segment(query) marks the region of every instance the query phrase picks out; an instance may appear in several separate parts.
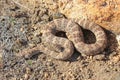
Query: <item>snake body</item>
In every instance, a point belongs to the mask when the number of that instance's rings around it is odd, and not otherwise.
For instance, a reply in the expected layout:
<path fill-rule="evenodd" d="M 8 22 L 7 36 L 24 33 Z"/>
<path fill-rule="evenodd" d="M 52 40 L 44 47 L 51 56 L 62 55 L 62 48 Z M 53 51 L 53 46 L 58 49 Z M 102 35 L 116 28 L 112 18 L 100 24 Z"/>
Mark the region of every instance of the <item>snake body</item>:
<path fill-rule="evenodd" d="M 98 25 L 93 22 L 88 21 L 90 20 L 82 19 L 69 20 L 67 19 L 56 19 L 52 21 L 47 24 L 44 27 L 42 31 L 42 40 L 43 44 L 39 44 L 35 47 L 31 49 L 27 50 L 27 49 L 20 53 L 18 54 L 25 55 L 31 55 L 34 53 L 30 53 L 35 50 L 39 50 L 44 53 L 51 56 L 52 57 L 56 59 L 65 60 L 71 57 L 71 56 L 74 52 L 74 46 L 78 52 L 79 51 L 82 55 L 95 55 L 99 53 L 104 50 L 104 49 L 106 46 L 107 42 L 106 35 L 102 28 Z M 91 30 L 89 31 L 93 32 L 96 38 L 96 42 L 95 43 L 87 44 L 84 42 L 84 38 L 83 33 L 81 29 L 81 27 L 84 29 Z M 65 32 L 68 39 L 61 37 L 56 36 L 56 32 L 59 32 L 57 31 L 61 31 Z M 46 45 L 47 43 L 47 47 Z"/>

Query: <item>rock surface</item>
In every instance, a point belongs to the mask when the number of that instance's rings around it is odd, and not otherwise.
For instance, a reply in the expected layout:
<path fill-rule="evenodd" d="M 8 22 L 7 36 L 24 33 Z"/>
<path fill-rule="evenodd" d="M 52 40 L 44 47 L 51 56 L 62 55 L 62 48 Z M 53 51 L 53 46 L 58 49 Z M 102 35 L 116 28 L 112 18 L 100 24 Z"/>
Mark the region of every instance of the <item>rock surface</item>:
<path fill-rule="evenodd" d="M 100 25 L 106 29 L 111 31 L 115 33 L 113 34 L 120 34 L 120 1 L 118 0 L 75 0 L 65 1 L 61 0 L 60 5 L 59 3 L 60 12 L 64 14 L 69 18 L 87 18 L 91 20 L 96 22 L 96 23 Z"/>

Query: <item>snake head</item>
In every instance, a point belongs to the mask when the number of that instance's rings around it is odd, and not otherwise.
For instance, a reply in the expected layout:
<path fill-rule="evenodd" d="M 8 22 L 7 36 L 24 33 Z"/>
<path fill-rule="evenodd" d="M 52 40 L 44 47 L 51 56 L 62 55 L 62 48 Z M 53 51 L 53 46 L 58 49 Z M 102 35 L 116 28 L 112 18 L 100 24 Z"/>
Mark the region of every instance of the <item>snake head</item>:
<path fill-rule="evenodd" d="M 42 35 L 45 31 L 47 26 L 45 25 L 47 24 L 36 23 L 38 24 L 33 25 L 32 27 L 36 30 L 36 34 L 34 35 Z"/>

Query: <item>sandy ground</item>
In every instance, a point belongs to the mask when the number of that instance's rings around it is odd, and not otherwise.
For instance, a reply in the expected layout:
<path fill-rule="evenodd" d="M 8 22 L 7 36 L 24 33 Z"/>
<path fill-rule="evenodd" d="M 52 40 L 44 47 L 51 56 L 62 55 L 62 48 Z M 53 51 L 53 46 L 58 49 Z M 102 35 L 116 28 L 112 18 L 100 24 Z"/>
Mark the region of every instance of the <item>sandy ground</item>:
<path fill-rule="evenodd" d="M 81 54 L 76 51 L 76 49 L 74 53 L 70 59 L 65 61 L 56 60 L 42 53 L 38 52 L 38 55 L 35 55 L 28 59 L 27 59 L 23 57 L 16 57 L 15 54 L 16 54 L 20 51 L 28 47 L 34 47 L 41 42 L 41 39 L 39 31 L 39 27 L 41 27 L 42 26 L 37 26 L 37 23 L 40 23 L 41 25 L 45 24 L 50 21 L 51 21 L 56 18 L 64 17 L 63 15 L 58 12 L 53 12 L 44 6 L 44 4 L 34 8 L 34 12 L 33 10 L 31 14 L 30 12 L 13 3 L 8 1 L 0 1 L 0 10 L 1 8 L 0 17 L 0 43 L 5 45 L 0 49 L 2 50 L 0 54 L 2 55 L 3 66 L 0 70 L 0 80 L 120 80 L 120 69 L 119 54 L 119 50 L 115 49 L 117 48 L 117 41 L 116 43 L 115 35 L 109 31 L 105 30 L 108 40 L 107 48 L 102 52 L 98 55 L 91 57 L 82 57 Z M 86 30 L 82 30 L 84 31 L 85 39 L 87 43 L 94 42 L 94 39 L 93 34 Z M 65 35 L 62 33 L 60 33 L 60 35 Z"/>

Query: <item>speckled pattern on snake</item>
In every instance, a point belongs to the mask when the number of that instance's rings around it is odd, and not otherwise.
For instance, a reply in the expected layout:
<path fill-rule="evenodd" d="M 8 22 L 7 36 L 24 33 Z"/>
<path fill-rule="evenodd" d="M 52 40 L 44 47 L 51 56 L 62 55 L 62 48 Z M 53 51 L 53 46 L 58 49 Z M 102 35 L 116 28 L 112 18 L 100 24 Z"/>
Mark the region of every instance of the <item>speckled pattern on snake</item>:
<path fill-rule="evenodd" d="M 89 55 L 89 56 L 98 54 L 99 53 L 105 49 L 107 42 L 106 35 L 102 28 L 98 25 L 93 22 L 90 21 L 86 19 L 74 19 L 76 20 L 70 19 L 72 20 L 64 19 L 56 19 L 52 21 L 46 24 L 47 25 L 43 27 L 42 34 L 42 43 L 37 45 L 37 46 L 31 49 L 26 49 L 23 51 L 17 54 L 20 56 L 33 55 L 35 54 L 33 53 L 32 52 L 36 50 L 40 50 L 40 52 L 42 52 L 56 59 L 65 60 L 71 57 L 71 56 L 74 52 L 74 47 L 75 47 L 77 51 L 81 53 L 83 55 Z M 84 38 L 83 33 L 81 29 L 81 27 L 84 29 L 91 30 L 89 31 L 93 32 L 96 38 L 96 42 L 95 43 L 87 44 L 84 42 Z M 60 37 L 56 36 L 56 32 L 59 31 L 64 31 L 66 34 L 67 38 Z M 52 47 L 53 46 L 55 47 Z"/>

